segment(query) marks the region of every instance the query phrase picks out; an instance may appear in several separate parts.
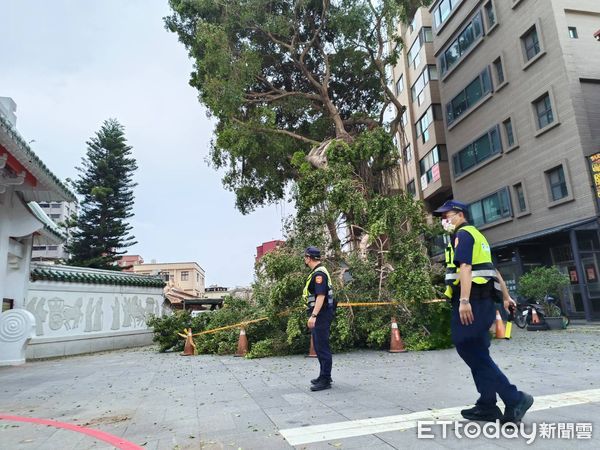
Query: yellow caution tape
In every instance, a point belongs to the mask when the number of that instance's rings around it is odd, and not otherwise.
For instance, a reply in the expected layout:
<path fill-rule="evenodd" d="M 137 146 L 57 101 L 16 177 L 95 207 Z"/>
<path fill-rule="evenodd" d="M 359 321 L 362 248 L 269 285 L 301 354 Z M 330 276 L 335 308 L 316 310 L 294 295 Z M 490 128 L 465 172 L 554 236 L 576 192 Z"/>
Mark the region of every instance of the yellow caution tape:
<path fill-rule="evenodd" d="M 237 328 L 242 328 L 247 325 L 268 320 L 268 317 L 263 317 L 261 318 L 245 321 L 230 325 L 194 333 L 193 336 L 199 336 Z M 355 302 L 353 303 L 338 303 L 338 307 L 369 307 L 378 306 L 399 305 L 399 302 Z M 425 301 L 422 303 L 433 303 L 446 302 L 442 299 L 435 299 L 433 300 Z M 287 315 L 294 310 L 286 310 L 278 315 Z"/>

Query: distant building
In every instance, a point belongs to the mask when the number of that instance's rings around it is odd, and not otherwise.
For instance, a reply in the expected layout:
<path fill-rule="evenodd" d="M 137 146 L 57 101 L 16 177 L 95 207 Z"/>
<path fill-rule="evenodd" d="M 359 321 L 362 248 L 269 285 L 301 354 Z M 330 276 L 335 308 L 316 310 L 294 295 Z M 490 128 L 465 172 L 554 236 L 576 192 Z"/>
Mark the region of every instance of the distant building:
<path fill-rule="evenodd" d="M 281 240 L 274 240 L 265 242 L 261 245 L 257 247 L 256 263 L 260 260 L 263 256 L 268 253 L 275 250 L 285 244 L 285 241 Z"/>
<path fill-rule="evenodd" d="M 48 244 L 42 239 L 36 237 L 33 242 L 32 257 L 32 261 L 40 261 L 55 262 L 59 260 L 67 260 L 69 256 L 64 243 L 56 245 Z M 68 218 L 77 213 L 78 204 L 75 202 L 40 202 L 39 205 L 42 210 L 54 223 L 59 224 L 64 223 Z M 63 230 L 68 237 L 68 230 Z"/>
<path fill-rule="evenodd" d="M 239 298 L 247 301 L 251 301 L 252 297 L 252 289 L 247 287 L 239 287 L 231 288 L 214 285 L 211 285 L 205 289 L 205 291 L 202 297 L 210 299 L 222 299 L 228 296 Z"/>
<path fill-rule="evenodd" d="M 160 275 L 167 282 L 167 286 L 176 288 L 180 292 L 193 297 L 201 297 L 205 290 L 205 272 L 203 268 L 195 262 L 182 262 L 180 263 L 155 263 L 136 265 L 132 268 L 134 273 L 149 275 Z"/>
<path fill-rule="evenodd" d="M 140 265 L 144 264 L 143 258 L 139 255 L 124 255 L 117 261 L 117 265 L 122 268 L 124 268 L 123 271 L 128 271 L 132 272 L 135 265 Z"/>

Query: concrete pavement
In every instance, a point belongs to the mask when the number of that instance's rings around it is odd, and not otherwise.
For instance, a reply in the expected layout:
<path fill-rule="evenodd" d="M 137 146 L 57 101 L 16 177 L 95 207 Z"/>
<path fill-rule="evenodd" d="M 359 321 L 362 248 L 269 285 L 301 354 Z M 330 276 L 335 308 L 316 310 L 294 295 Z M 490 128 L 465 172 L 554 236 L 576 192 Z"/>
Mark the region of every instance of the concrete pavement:
<path fill-rule="evenodd" d="M 182 357 L 175 353 L 159 354 L 152 347 L 27 363 L 18 367 L 0 368 L 0 414 L 54 420 L 105 432 L 148 449 L 291 449 L 290 441 L 301 449 L 362 448 L 374 449 L 409 448 L 529 448 L 524 439 L 458 438 L 451 433 L 446 439 L 441 439 L 441 426 L 434 426 L 435 439 L 417 439 L 417 427 L 407 425 L 410 417 L 420 417 L 433 410 L 431 417 L 473 403 L 477 397 L 470 373 L 453 349 L 439 351 L 396 354 L 374 351 L 358 351 L 334 356 L 334 389 L 313 393 L 308 390 L 308 380 L 317 374 L 317 361 L 299 356 L 247 360 L 230 356 L 212 356 Z M 492 352 L 499 365 L 519 388 L 539 397 L 549 396 L 547 401 L 539 401 L 540 410 L 527 414 L 524 422 L 529 426 L 540 423 L 593 423 L 592 439 L 536 439 L 532 446 L 548 448 L 599 448 L 600 404 L 594 390 L 600 389 L 600 327 L 583 325 L 560 331 L 531 332 L 515 329 L 512 341 L 493 341 Z M 43 425 L 0 419 L 0 449 L 98 449 L 114 447 L 91 436 Z M 364 428 L 364 419 L 375 419 L 370 422 L 377 427 L 383 422 L 395 422 L 391 431 L 371 431 L 379 428 Z M 321 439 L 315 440 L 315 432 L 319 434 L 323 424 L 329 424 Z M 355 429 L 348 437 L 342 429 Z M 335 427 L 337 437 L 327 438 Z M 571 405 L 558 407 L 571 398 Z M 567 394 L 575 391 L 587 391 L 583 394 Z"/>

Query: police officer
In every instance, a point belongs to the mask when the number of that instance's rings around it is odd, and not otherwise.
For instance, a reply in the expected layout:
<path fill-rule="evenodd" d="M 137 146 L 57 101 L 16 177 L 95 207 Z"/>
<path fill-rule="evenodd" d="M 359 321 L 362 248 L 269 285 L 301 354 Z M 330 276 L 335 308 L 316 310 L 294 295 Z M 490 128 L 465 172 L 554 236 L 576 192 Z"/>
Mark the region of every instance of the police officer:
<path fill-rule="evenodd" d="M 467 205 L 458 201 L 449 200 L 433 213 L 442 216 L 442 226 L 452 236 L 446 252 L 446 294 L 451 300 L 452 306 L 451 329 L 452 340 L 459 355 L 471 369 L 475 384 L 480 396 L 473 408 L 461 410 L 462 417 L 469 420 L 492 421 L 499 420 L 503 423 L 518 423 L 533 403 L 533 397 L 526 393 L 519 391 L 509 381 L 492 359 L 489 352 L 490 342 L 489 330 L 495 320 L 496 301 L 502 299 L 507 310 L 510 304 L 514 303 L 499 272 L 495 268 L 492 262 L 490 247 L 485 237 L 473 226 L 467 222 Z M 506 406 L 503 415 L 496 403 L 496 393 L 500 396 Z"/>
<path fill-rule="evenodd" d="M 335 305 L 330 275 L 325 267 L 321 265 L 321 254 L 319 249 L 311 246 L 304 251 L 304 264 L 310 268 L 311 272 L 307 279 L 303 293 L 303 297 L 307 305 L 309 318 L 307 324 L 312 336 L 315 350 L 320 364 L 320 372 L 318 377 L 311 380 L 311 391 L 318 391 L 331 388 L 331 382 L 332 356 L 329 344 L 330 327 L 335 314 Z"/>

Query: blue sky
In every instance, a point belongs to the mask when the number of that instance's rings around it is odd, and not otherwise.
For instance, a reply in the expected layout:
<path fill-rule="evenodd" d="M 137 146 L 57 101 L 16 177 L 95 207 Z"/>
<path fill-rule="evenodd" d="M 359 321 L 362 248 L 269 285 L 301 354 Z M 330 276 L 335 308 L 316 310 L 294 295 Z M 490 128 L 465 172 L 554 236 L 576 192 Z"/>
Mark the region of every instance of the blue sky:
<path fill-rule="evenodd" d="M 33 139 L 32 148 L 60 179 L 77 176 L 75 170 L 86 150 L 85 143 L 107 118 L 117 118 L 125 127 L 127 137 L 138 163 L 134 227 L 133 232 L 139 243 L 129 249 L 129 253 L 142 255 L 148 263 L 152 258 L 160 262 L 196 261 L 206 270 L 206 283 L 228 286 L 251 284 L 256 246 L 265 241 L 281 238 L 281 218 L 292 211 L 291 204 L 273 205 L 243 217 L 234 207 L 234 194 L 222 188 L 221 175 L 206 164 L 214 125 L 197 99 L 197 92 L 187 84 L 193 64 L 175 35 L 164 30 L 162 18 L 169 14 L 167 0 L 26 1 L 0 0 L 0 62 L 0 96 L 12 97 L 17 104 L 17 128 L 28 141 Z"/>

